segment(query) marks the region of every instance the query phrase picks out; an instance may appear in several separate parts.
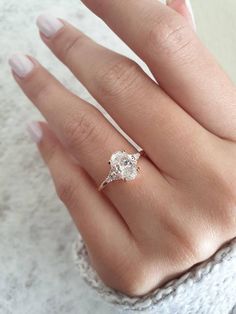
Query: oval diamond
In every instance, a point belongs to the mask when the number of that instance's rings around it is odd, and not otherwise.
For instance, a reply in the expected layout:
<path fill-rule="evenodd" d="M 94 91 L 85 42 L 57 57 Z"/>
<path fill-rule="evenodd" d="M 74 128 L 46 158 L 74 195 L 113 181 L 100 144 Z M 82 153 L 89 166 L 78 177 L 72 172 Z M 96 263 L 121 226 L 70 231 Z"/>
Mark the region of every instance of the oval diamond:
<path fill-rule="evenodd" d="M 110 162 L 111 168 L 110 175 L 112 178 L 112 180 L 116 180 L 121 179 L 127 180 L 127 181 L 135 179 L 137 175 L 137 156 L 138 158 L 137 154 L 129 154 L 123 151 L 118 151 L 111 156 Z"/>

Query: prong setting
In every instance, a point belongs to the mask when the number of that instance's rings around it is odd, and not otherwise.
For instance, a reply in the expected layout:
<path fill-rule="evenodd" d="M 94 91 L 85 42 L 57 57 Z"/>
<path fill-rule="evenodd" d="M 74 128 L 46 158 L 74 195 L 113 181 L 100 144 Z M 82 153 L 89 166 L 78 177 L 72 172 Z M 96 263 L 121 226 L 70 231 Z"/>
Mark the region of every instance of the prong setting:
<path fill-rule="evenodd" d="M 140 167 L 136 165 L 139 159 L 143 154 L 142 151 L 137 153 L 131 154 L 126 153 L 128 152 L 122 151 L 118 151 L 114 153 L 113 153 L 108 163 L 110 166 L 110 170 L 109 174 L 105 180 L 102 183 L 99 188 L 99 191 L 103 189 L 107 184 L 113 181 L 120 180 L 122 180 L 126 182 L 129 181 L 134 180 L 140 171 Z"/>

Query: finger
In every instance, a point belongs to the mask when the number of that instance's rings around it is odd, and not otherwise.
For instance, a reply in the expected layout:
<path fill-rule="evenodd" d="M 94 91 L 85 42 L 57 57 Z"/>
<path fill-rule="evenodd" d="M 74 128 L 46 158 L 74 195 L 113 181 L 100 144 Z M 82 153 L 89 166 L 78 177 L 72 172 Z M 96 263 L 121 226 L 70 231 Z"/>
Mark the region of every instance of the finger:
<path fill-rule="evenodd" d="M 29 125 L 29 130 L 32 137 L 37 143 L 41 154 L 51 173 L 56 189 L 58 195 L 68 209 L 87 246 L 94 265 L 101 277 L 107 282 L 107 274 L 112 273 L 114 277 L 118 273 L 117 269 L 123 262 L 128 261 L 126 254 L 128 250 L 131 254 L 135 254 L 135 248 L 134 241 L 127 227 L 121 217 L 112 205 L 102 194 L 98 192 L 95 185 L 83 169 L 74 162 L 52 132 L 45 123 L 40 123 L 34 122 Z M 110 284 L 118 288 L 119 278 L 113 278 Z"/>
<path fill-rule="evenodd" d="M 191 27 L 195 30 L 196 30 L 196 25 L 195 20 L 192 9 L 191 4 L 189 0 L 168 0 L 167 3 L 168 6 L 173 9 L 178 13 L 182 15 L 189 23 Z"/>
<path fill-rule="evenodd" d="M 113 153 L 120 150 L 124 150 L 130 153 L 134 152 L 134 148 L 121 135 L 103 116 L 99 111 L 79 98 L 74 95 L 66 89 L 41 66 L 34 60 L 30 73 L 21 78 L 17 75 L 15 75 L 16 80 L 22 89 L 46 118 L 52 130 L 72 155 L 79 161 L 82 166 L 95 182 L 97 186 L 107 177 L 109 169 L 108 161 Z M 150 185 L 159 190 L 167 190 L 168 184 L 166 180 L 153 164 L 147 158 L 142 157 L 139 162 L 141 169 L 140 175 L 135 180 L 124 183 L 117 181 L 107 186 L 104 192 L 109 198 L 130 226 L 136 221 L 137 211 L 141 212 L 142 206 L 142 202 L 150 202 Z M 13 68 L 22 74 L 22 69 L 28 68 L 28 62 L 32 63 L 29 58 L 22 56 L 17 59 L 19 67 Z"/>
<path fill-rule="evenodd" d="M 119 1 L 111 0 L 82 0 L 86 5 L 106 22 L 148 65 L 162 88 L 181 106 L 207 129 L 221 137 L 232 139 L 236 139 L 235 119 L 236 111 L 235 103 L 236 99 L 236 94 L 234 86 L 227 76 L 217 64 L 213 57 L 202 44 L 184 18 L 168 7 L 155 0 L 139 1 L 133 0 L 127 1 L 123 0 Z M 231 109 L 225 111 L 225 104 Z"/>
<path fill-rule="evenodd" d="M 180 176 L 186 168 L 186 164 L 192 164 L 191 148 L 196 150 L 196 144 L 193 148 L 193 142 L 199 142 L 208 136 L 207 132 L 193 119 L 157 86 L 157 84 L 147 76 L 137 64 L 128 59 L 97 44 L 68 23 L 63 22 L 63 27 L 56 34 L 49 36 L 45 26 L 55 24 L 58 20 L 52 16 L 47 15 L 43 15 L 38 18 L 38 26 L 42 32 L 41 37 L 48 46 L 54 53 L 76 76 L 119 125 L 137 144 L 143 148 L 155 164 L 164 172 L 173 176 Z M 189 150 L 189 154 L 186 154 L 186 146 Z M 199 133 L 204 134 L 204 136 L 200 137 Z M 147 115 L 147 110 L 152 113 Z M 175 155 L 175 159 L 173 162 L 173 155 Z M 198 147 L 202 146 L 200 142 Z M 178 143 L 182 143 L 181 147 Z"/>
<path fill-rule="evenodd" d="M 17 55 L 12 58 L 18 58 L 16 62 L 29 62 L 32 66 L 30 73 L 26 77 L 20 78 L 19 75 L 14 75 L 15 79 L 22 89 L 43 115 L 49 123 L 51 128 L 66 147 L 92 176 L 96 183 L 100 182 L 104 175 L 105 165 L 101 166 L 104 162 L 109 160 L 110 154 L 119 148 L 132 149 L 132 146 L 128 144 L 102 115 L 99 111 L 92 106 L 70 92 L 45 69 L 35 60 L 24 57 L 26 56 Z"/>

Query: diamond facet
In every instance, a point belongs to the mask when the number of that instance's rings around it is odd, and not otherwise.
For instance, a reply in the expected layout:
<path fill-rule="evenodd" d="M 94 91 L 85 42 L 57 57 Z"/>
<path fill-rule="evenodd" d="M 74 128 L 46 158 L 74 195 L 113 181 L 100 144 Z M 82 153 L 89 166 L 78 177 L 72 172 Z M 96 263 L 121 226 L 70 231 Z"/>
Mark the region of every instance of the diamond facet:
<path fill-rule="evenodd" d="M 133 154 L 129 154 L 123 151 L 119 151 L 114 153 L 111 157 L 110 162 L 111 169 L 109 175 L 110 181 L 123 179 L 128 181 L 133 180 L 135 179 L 138 173 L 137 163 L 139 156 L 140 158 L 140 153 Z"/>

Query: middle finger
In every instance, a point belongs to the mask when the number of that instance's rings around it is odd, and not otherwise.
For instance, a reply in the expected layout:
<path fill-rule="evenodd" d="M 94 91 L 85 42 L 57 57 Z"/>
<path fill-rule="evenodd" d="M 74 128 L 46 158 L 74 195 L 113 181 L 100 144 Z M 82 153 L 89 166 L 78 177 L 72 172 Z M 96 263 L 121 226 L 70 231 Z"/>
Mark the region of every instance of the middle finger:
<path fill-rule="evenodd" d="M 124 150 L 130 153 L 136 152 L 132 146 L 103 116 L 99 111 L 81 99 L 70 92 L 64 87 L 38 63 L 35 60 L 33 68 L 25 77 L 14 76 L 26 95 L 30 98 L 40 111 L 44 115 L 53 131 L 64 145 L 85 170 L 94 181 L 97 187 L 107 175 L 109 170 L 108 161 L 113 153 L 119 150 Z M 167 182 L 150 161 L 146 158 L 142 157 L 139 162 L 141 171 L 135 180 L 126 183 L 114 182 L 106 187 L 104 192 L 128 224 L 132 226 L 135 220 L 134 215 L 140 218 L 148 213 L 141 209 L 145 207 L 151 212 L 153 207 L 148 205 L 152 200 L 150 189 L 150 185 L 153 189 L 160 191 L 159 199 L 169 191 Z M 14 70 L 16 64 L 18 69 L 29 69 L 29 60 L 25 57 L 14 56 L 10 59 L 10 63 Z"/>
<path fill-rule="evenodd" d="M 165 93 L 155 82 L 150 79 L 136 63 L 127 58 L 105 48 L 97 44 L 75 28 L 69 24 L 61 21 L 49 15 L 43 15 L 38 18 L 37 23 L 41 31 L 41 36 L 44 41 L 60 60 L 69 67 L 76 76 L 86 87 L 89 91 L 132 139 L 143 148 L 156 165 L 164 172 L 173 176 L 177 176 L 182 173 L 186 167 L 186 163 L 191 165 L 192 159 L 191 148 L 196 151 L 197 147 L 201 147 L 201 139 L 205 142 L 206 131 Z M 59 31 L 53 34 L 48 32 L 45 25 L 52 25 L 57 22 L 61 23 L 61 27 Z M 147 107 L 152 114 L 147 115 Z M 173 154 L 175 158 L 173 163 Z M 188 150 L 186 154 L 186 147 Z"/>

